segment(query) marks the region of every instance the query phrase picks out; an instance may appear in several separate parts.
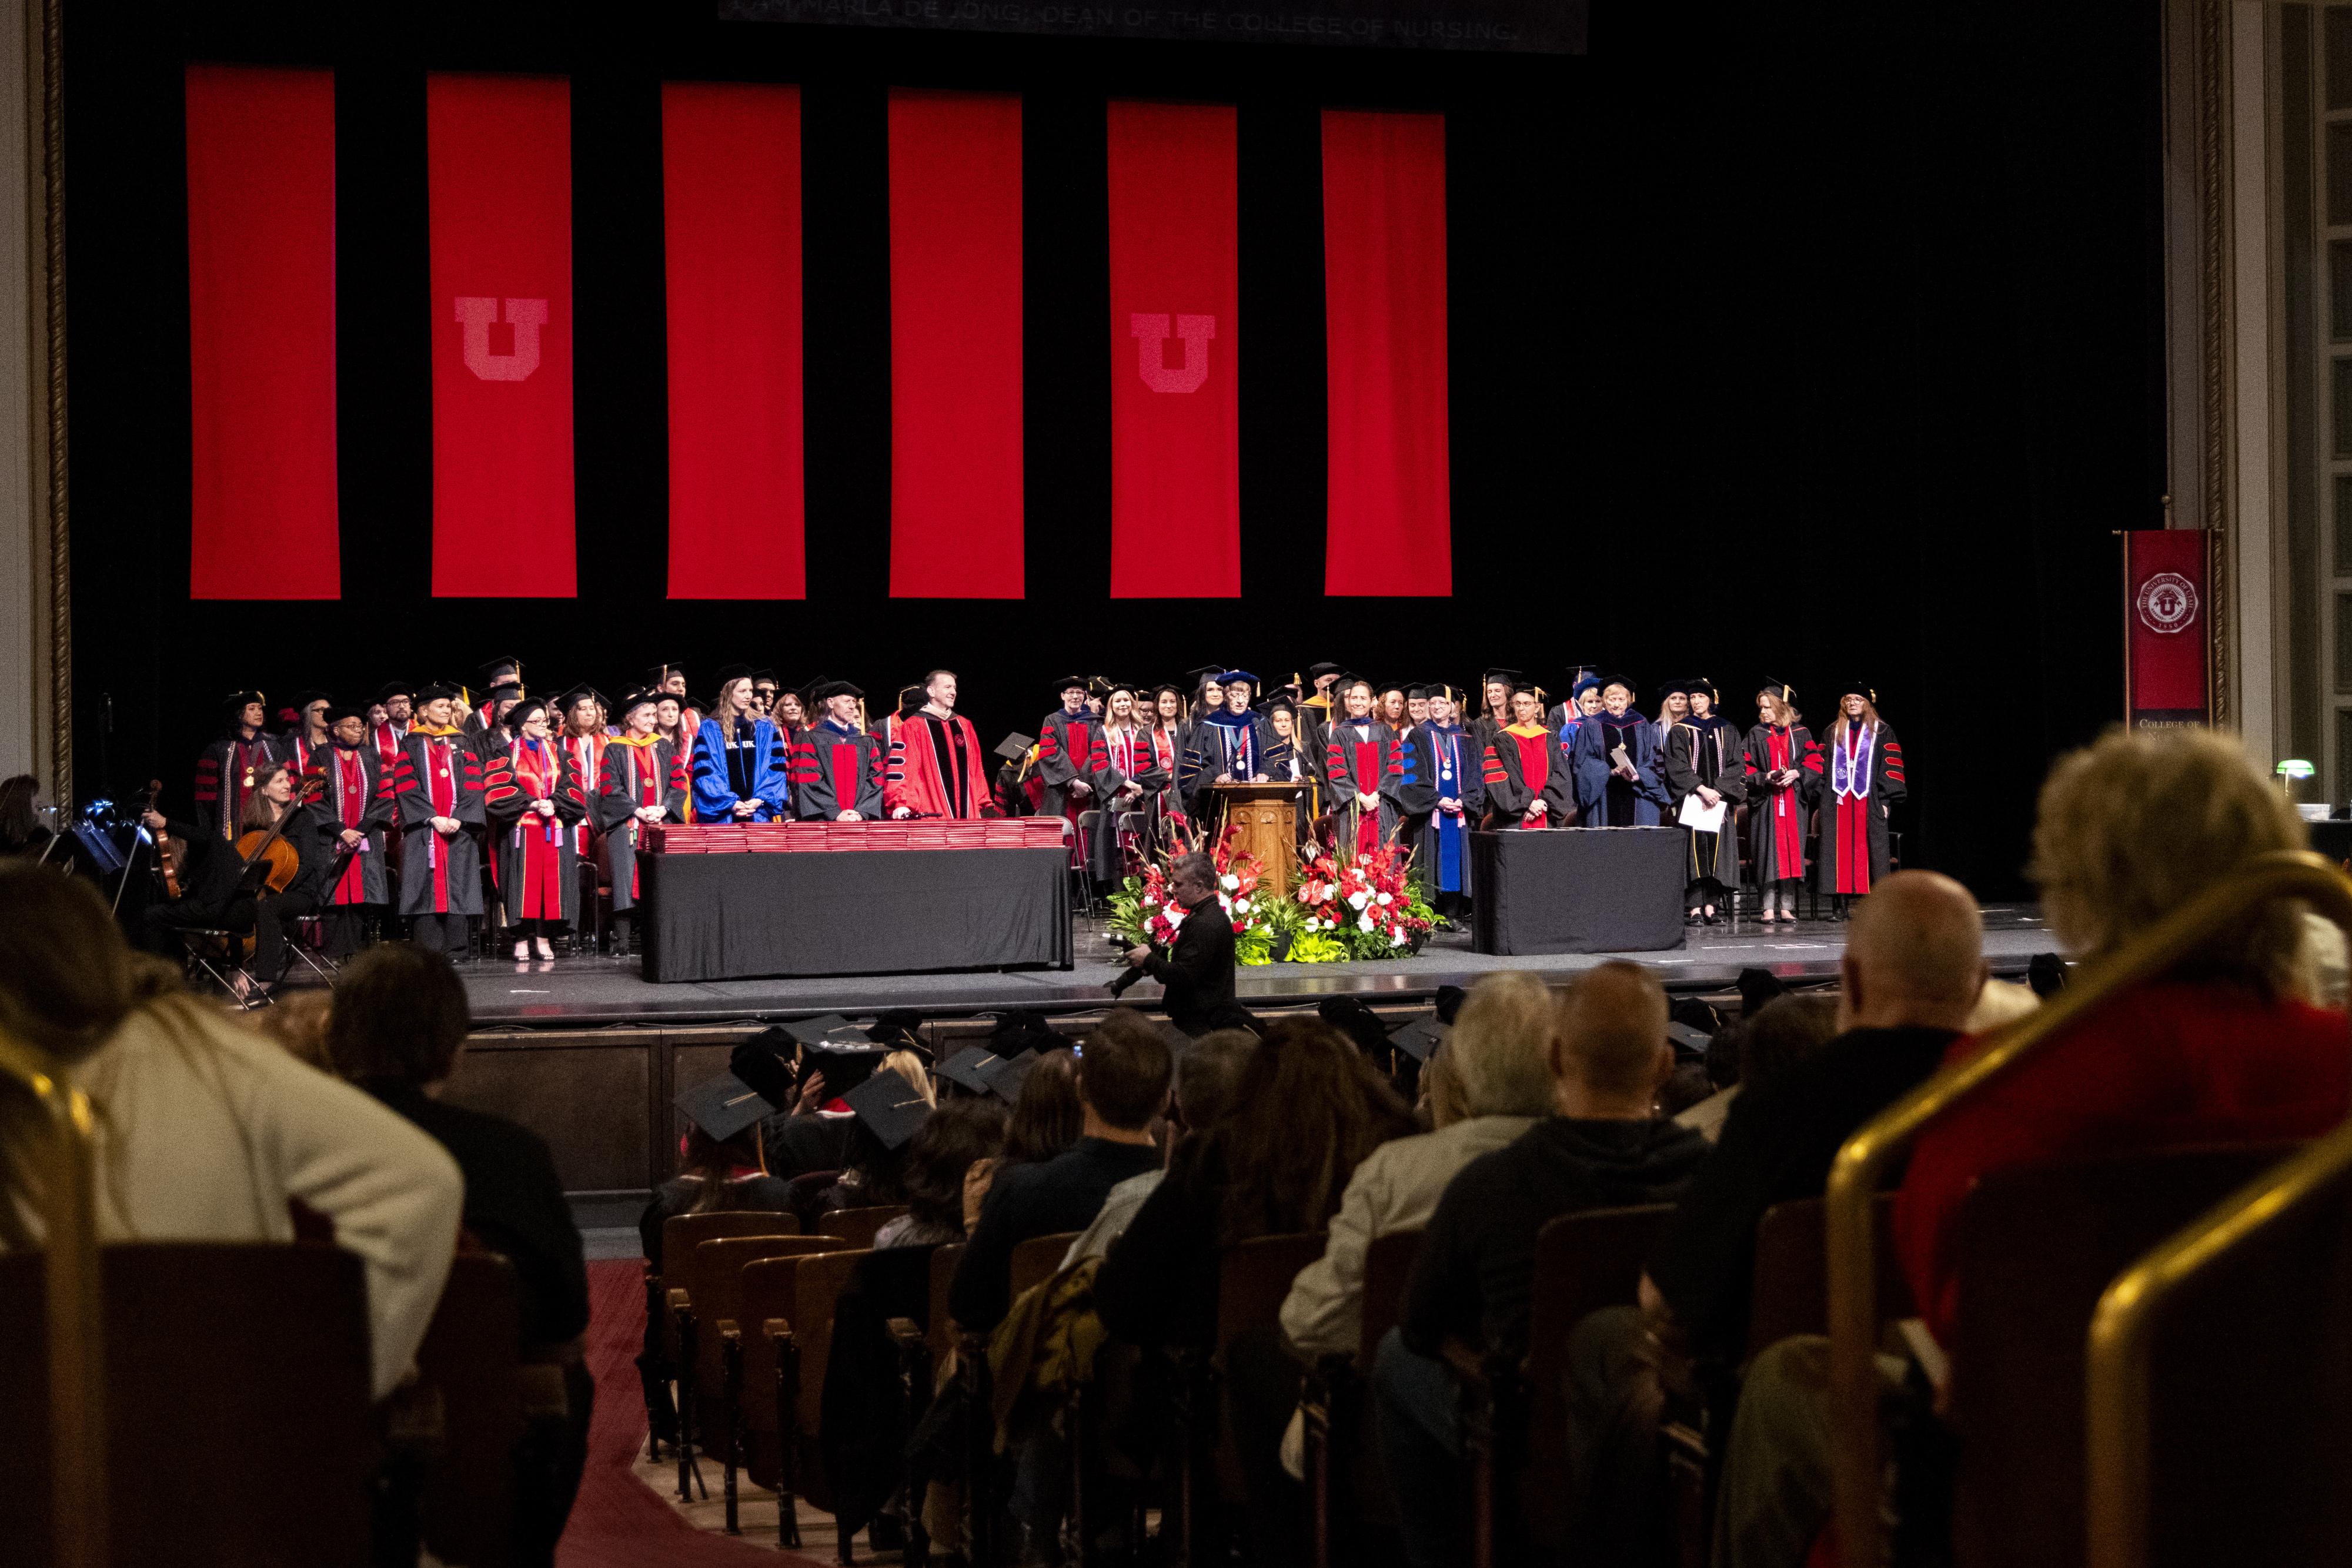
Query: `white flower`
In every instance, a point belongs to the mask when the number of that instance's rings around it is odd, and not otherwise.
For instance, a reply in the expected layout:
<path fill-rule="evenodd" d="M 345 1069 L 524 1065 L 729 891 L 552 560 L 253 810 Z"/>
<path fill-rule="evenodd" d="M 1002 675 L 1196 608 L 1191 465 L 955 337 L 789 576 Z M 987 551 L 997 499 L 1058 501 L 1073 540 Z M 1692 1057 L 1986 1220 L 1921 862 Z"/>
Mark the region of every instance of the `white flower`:
<path fill-rule="evenodd" d="M 1250 907 L 1249 901 L 1245 898 L 1237 898 L 1234 903 L 1233 907 L 1234 911 L 1238 914 L 1247 913 Z"/>
<path fill-rule="evenodd" d="M 1238 876 L 1229 873 L 1221 877 L 1220 885 L 1224 889 L 1230 891 L 1238 888 L 1240 880 Z"/>
<path fill-rule="evenodd" d="M 1171 930 L 1181 923 L 1188 912 L 1179 907 L 1172 907 L 1163 912 L 1162 917 Z"/>
<path fill-rule="evenodd" d="M 1364 909 L 1369 900 L 1369 894 L 1360 890 L 1349 894 L 1347 902 L 1351 908 L 1360 911 Z M 1369 923 L 1365 928 L 1370 929 Z"/>
<path fill-rule="evenodd" d="M 1360 928 L 1368 933 L 1374 930 L 1374 922 L 1371 916 L 1368 914 L 1360 917 Z"/>
<path fill-rule="evenodd" d="M 1376 901 L 1380 905 L 1385 906 L 1390 904 L 1393 902 L 1392 895 L 1384 892 L 1378 894 Z"/>

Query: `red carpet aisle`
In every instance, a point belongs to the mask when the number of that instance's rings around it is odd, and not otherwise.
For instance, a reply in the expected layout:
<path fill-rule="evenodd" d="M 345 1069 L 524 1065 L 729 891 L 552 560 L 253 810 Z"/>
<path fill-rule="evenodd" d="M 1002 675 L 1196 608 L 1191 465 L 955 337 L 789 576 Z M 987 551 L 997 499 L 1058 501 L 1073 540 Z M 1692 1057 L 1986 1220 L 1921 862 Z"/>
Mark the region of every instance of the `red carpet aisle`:
<path fill-rule="evenodd" d="M 751 1565 L 831 1568 L 817 1559 L 696 1531 L 663 1499 L 647 1490 L 632 1474 L 632 1462 L 643 1445 L 646 1428 L 643 1397 L 635 1363 L 645 1328 L 644 1293 L 640 1264 L 622 1259 L 588 1263 L 592 1319 L 587 1337 L 587 1359 L 597 1385 L 584 1479 L 556 1558 L 560 1568 L 745 1568 Z"/>

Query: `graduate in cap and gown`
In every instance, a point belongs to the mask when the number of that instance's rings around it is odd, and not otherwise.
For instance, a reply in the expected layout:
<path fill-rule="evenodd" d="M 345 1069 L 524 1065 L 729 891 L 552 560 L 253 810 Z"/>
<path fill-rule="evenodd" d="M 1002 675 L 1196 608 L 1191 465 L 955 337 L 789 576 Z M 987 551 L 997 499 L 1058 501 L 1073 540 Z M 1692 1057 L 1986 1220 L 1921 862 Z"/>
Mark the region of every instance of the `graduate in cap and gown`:
<path fill-rule="evenodd" d="M 1696 797 L 1703 807 L 1724 806 L 1720 828 L 1711 831 L 1687 827 L 1686 920 L 1714 924 L 1719 913 L 1728 915 L 1731 895 L 1739 883 L 1739 852 L 1734 811 L 1746 794 L 1745 737 L 1717 711 L 1717 692 L 1711 683 L 1702 678 L 1681 683 L 1687 711 L 1669 735 L 1664 772 L 1672 809 L 1678 822 L 1685 801 Z"/>
<path fill-rule="evenodd" d="M 599 844 L 610 879 L 615 956 L 627 953 L 633 912 L 643 896 L 638 857 L 647 828 L 684 821 L 689 788 L 688 767 L 674 742 L 659 736 L 656 727 L 661 693 L 641 692 L 625 697 L 617 711 L 623 731 L 605 747 L 598 778 L 593 815 L 600 831 Z"/>
<path fill-rule="evenodd" d="M 713 711 L 703 717 L 694 742 L 691 768 L 697 820 L 710 823 L 770 822 L 789 815 L 789 757 L 785 742 L 772 722 L 751 713 L 751 672 L 747 665 L 725 665 L 718 674 L 720 684 Z"/>
<path fill-rule="evenodd" d="M 1001 815 L 991 788 L 991 771 L 971 721 L 954 711 L 959 692 L 956 675 L 949 670 L 932 671 L 920 689 L 921 706 L 894 725 L 885 766 L 885 803 L 888 815 L 897 821 L 919 817 L 970 820 Z"/>
<path fill-rule="evenodd" d="M 327 953 L 340 959 L 359 950 L 366 925 L 379 925 L 389 911 L 392 886 L 385 859 L 386 828 L 394 817 L 394 804 L 382 789 L 383 766 L 362 712 L 351 706 L 330 706 L 325 716 L 330 727 L 330 746 L 314 755 L 312 772 L 321 782 L 313 813 L 323 840 L 329 874 L 320 896 Z"/>
<path fill-rule="evenodd" d="M 282 741 L 265 733 L 266 698 L 257 689 L 231 693 L 223 702 L 225 732 L 204 748 L 196 763 L 194 789 L 194 827 L 205 837 L 235 841 L 259 768 L 289 760 Z"/>
<path fill-rule="evenodd" d="M 1193 821 L 1222 827 L 1213 787 L 1218 782 L 1264 782 L 1274 777 L 1276 739 L 1267 719 L 1250 706 L 1259 680 L 1250 671 L 1232 670 L 1216 674 L 1213 685 L 1223 695 L 1224 706 L 1202 713 L 1192 738 L 1179 782 Z"/>
<path fill-rule="evenodd" d="M 1043 785 L 1041 814 L 1062 816 L 1072 824 L 1071 840 L 1074 867 L 1085 865 L 1087 848 L 1078 831 L 1079 818 L 1087 812 L 1104 809 L 1126 779 L 1110 768 L 1098 712 L 1089 706 L 1091 685 L 1085 676 L 1072 675 L 1057 679 L 1053 687 L 1062 705 L 1041 721 L 1037 741 L 1037 772 Z"/>
<path fill-rule="evenodd" d="M 451 721 L 458 704 L 456 688 L 436 684 L 415 695 L 416 722 L 404 738 L 394 766 L 383 775 L 381 789 L 392 806 L 402 840 L 400 913 L 409 923 L 412 941 L 460 958 L 470 955 L 469 918 L 482 914 L 481 855 L 474 833 L 487 824 L 479 756 Z"/>
<path fill-rule="evenodd" d="M 1575 789 L 1569 757 L 1559 734 L 1540 722 L 1544 711 L 1541 692 L 1530 687 L 1512 690 L 1513 722 L 1500 729 L 1483 749 L 1482 779 L 1486 800 L 1493 813 L 1493 826 L 1499 830 L 1550 829 L 1568 826 L 1576 820 Z"/>
<path fill-rule="evenodd" d="M 493 830 L 498 884 L 507 918 L 516 936 L 515 958 L 553 958 L 550 932 L 573 925 L 579 904 L 578 857 L 572 829 L 587 812 L 586 786 L 551 729 L 547 704 L 526 697 L 509 715 L 514 738 L 504 753 L 491 759 L 483 778 L 486 811 Z"/>
<path fill-rule="evenodd" d="M 1660 770 L 1658 734 L 1655 726 L 1633 706 L 1634 687 L 1624 676 L 1611 676 L 1601 683 L 1602 712 L 1580 725 L 1570 750 L 1580 826 L 1590 827 L 1656 826 L 1662 822 L 1668 800 Z"/>
<path fill-rule="evenodd" d="M 803 821 L 879 821 L 884 815 L 885 750 L 881 742 L 860 727 L 862 691 L 845 681 L 827 681 L 814 687 L 811 697 L 824 716 L 799 733 L 792 751 L 792 788 L 795 818 Z"/>
<path fill-rule="evenodd" d="M 1392 841 L 1402 821 L 1401 799 L 1409 783 L 1398 730 L 1373 715 L 1374 692 L 1370 683 L 1360 678 L 1344 682 L 1339 689 L 1345 711 L 1330 728 L 1325 752 L 1324 775 L 1332 823 L 1334 852 L 1343 855 L 1366 854 Z"/>
<path fill-rule="evenodd" d="M 1746 731 L 1744 758 L 1751 841 L 1750 866 L 1762 897 L 1761 923 L 1795 923 L 1797 887 L 1805 875 L 1809 814 L 1808 782 L 1814 775 L 1807 760 L 1816 753 L 1813 738 L 1793 705 L 1793 691 L 1783 682 L 1768 682 L 1757 694 L 1758 721 Z"/>
<path fill-rule="evenodd" d="M 1472 893 L 1466 836 L 1485 812 L 1484 758 L 1456 719 L 1457 691 L 1442 684 L 1422 686 L 1429 717 L 1405 734 L 1406 773 L 1412 781 L 1399 792 L 1414 855 L 1413 868 L 1434 908 L 1447 917 L 1459 913 Z"/>
<path fill-rule="evenodd" d="M 1864 683 L 1851 683 L 1840 688 L 1840 714 L 1821 744 L 1807 758 L 1808 786 L 1822 814 L 1817 890 L 1833 896 L 1832 918 L 1844 919 L 1851 898 L 1867 894 L 1888 873 L 1891 862 L 1890 808 L 1906 799 L 1906 786 L 1901 747 L 1892 729 L 1876 714 L 1874 691 Z"/>

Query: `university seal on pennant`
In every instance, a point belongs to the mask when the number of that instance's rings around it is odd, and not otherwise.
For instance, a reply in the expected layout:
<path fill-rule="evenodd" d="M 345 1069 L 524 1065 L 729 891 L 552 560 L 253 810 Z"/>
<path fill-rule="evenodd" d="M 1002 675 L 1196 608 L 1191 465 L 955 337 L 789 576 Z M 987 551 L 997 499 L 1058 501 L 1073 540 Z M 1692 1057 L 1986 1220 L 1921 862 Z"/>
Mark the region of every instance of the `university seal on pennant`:
<path fill-rule="evenodd" d="M 2187 629 L 2196 619 L 2200 604 L 2194 585 L 2179 573 L 2159 572 L 2146 580 L 2137 596 L 2136 609 L 2142 623 L 2158 634 L 2175 634 Z"/>

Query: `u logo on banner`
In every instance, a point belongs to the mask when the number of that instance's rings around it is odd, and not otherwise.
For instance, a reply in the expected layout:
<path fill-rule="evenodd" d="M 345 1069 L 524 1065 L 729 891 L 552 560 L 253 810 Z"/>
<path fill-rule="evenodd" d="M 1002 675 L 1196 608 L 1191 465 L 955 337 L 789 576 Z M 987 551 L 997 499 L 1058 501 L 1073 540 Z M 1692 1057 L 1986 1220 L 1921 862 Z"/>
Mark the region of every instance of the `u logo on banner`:
<path fill-rule="evenodd" d="M 540 329 L 549 319 L 549 302 L 543 298 L 508 298 L 504 300 L 506 322 L 513 329 L 514 345 L 510 354 L 492 354 L 489 343 L 489 327 L 499 319 L 499 300 L 496 298 L 457 297 L 455 317 L 463 326 L 463 358 L 467 368 L 480 379 L 496 382 L 520 382 L 528 378 L 538 367 L 541 360 Z"/>
<path fill-rule="evenodd" d="M 1141 378 L 1155 392 L 1191 393 L 1202 384 L 1208 372 L 1208 340 L 1215 337 L 1215 318 L 1212 315 L 1176 315 L 1175 334 L 1184 342 L 1183 366 L 1171 370 L 1164 365 L 1161 346 L 1170 333 L 1170 318 L 1167 314 L 1131 313 L 1130 334 L 1138 342 L 1138 370 Z"/>

